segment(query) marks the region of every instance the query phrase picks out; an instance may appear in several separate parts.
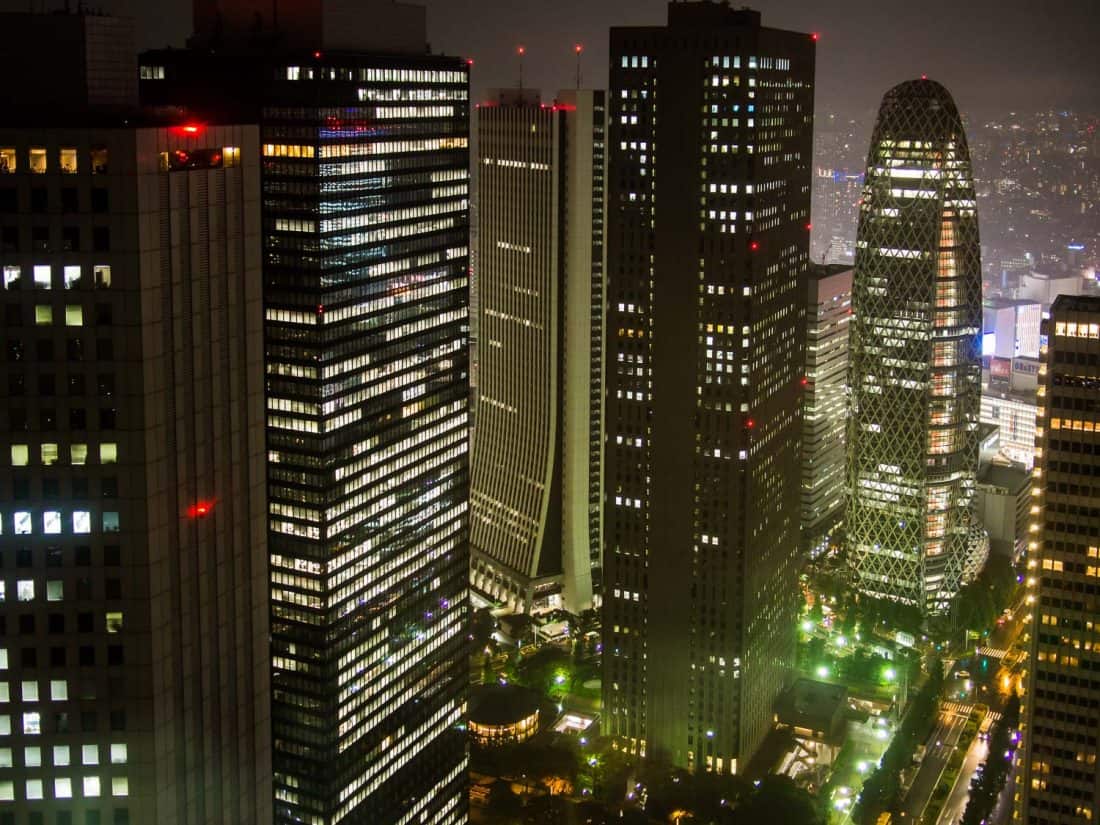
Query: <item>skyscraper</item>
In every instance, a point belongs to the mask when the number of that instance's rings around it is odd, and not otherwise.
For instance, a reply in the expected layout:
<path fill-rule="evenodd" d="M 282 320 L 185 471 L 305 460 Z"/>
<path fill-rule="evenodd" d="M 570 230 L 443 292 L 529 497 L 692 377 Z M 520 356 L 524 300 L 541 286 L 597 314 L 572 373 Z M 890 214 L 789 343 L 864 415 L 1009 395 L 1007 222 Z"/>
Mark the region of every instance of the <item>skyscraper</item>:
<path fill-rule="evenodd" d="M 0 15 L 0 71 L 35 77 L 29 88 L 14 84 L 0 118 L 0 258 L 5 356 L 0 366 L 2 432 L 0 440 L 0 679 L 0 821 L 23 823 L 253 823 L 271 820 L 269 627 L 264 476 L 258 126 L 209 118 L 202 127 L 136 109 L 137 64 L 130 21 L 101 15 Z"/>
<path fill-rule="evenodd" d="M 480 323 L 479 403 L 472 461 L 471 510 L 471 580 L 476 592 L 519 610 L 564 607 L 575 614 L 592 606 L 594 568 L 598 583 L 601 525 L 604 133 L 606 120 L 603 90 L 561 91 L 552 105 L 543 104 L 534 89 L 506 89 L 490 91 L 490 102 L 478 105 L 478 183 Z"/>
<path fill-rule="evenodd" d="M 710 2 L 669 3 L 667 27 L 612 28 L 607 237 L 608 260 L 604 565 L 604 730 L 631 752 L 668 756 L 676 765 L 727 773 L 741 771 L 771 726 L 773 704 L 793 664 L 798 574 L 805 293 L 808 254 L 815 42 L 811 35 L 764 28 L 758 12 Z"/>
<path fill-rule="evenodd" d="M 260 122 L 262 154 L 268 528 L 270 561 L 275 823 L 449 823 L 465 821 L 466 745 L 461 726 L 467 677 L 465 625 L 469 573 L 467 508 L 468 374 L 468 67 L 464 60 L 426 53 L 423 8 L 385 2 L 347 3 L 331 1 L 304 4 L 196 2 L 196 35 L 190 49 L 147 53 L 142 60 L 144 98 L 161 104 L 253 112 Z"/>
<path fill-rule="evenodd" d="M 885 94 L 873 131 L 859 222 L 853 293 L 854 320 L 851 331 L 851 411 L 848 434 L 849 502 L 845 524 L 850 562 L 858 589 L 871 596 L 897 600 L 933 613 L 944 610 L 973 566 L 972 508 L 977 474 L 980 376 L 981 276 L 977 216 L 969 150 L 959 114 L 947 89 L 932 80 L 915 80 L 898 85 Z"/>
<path fill-rule="evenodd" d="M 1035 504 L 1028 565 L 1029 602 L 1032 606 L 1031 649 L 1022 727 L 1024 747 L 1019 788 L 1023 822 L 1033 825 L 1095 821 L 1100 809 L 1100 771 L 1097 736 L 1100 725 L 1100 655 L 1096 640 L 1100 622 L 1100 600 L 1097 583 L 1100 572 L 1100 439 L 1100 298 L 1060 295 L 1054 302 L 1049 320 L 1044 321 L 1046 337 L 1039 387 L 1040 405 L 1032 499 Z"/>
<path fill-rule="evenodd" d="M 803 410 L 802 477 L 802 537 L 804 545 L 812 555 L 823 550 L 843 514 L 845 498 L 845 441 L 847 418 L 846 386 L 848 366 L 849 325 L 851 320 L 852 268 L 844 265 L 822 266 L 811 266 L 807 280 L 806 337 L 806 385 Z"/>

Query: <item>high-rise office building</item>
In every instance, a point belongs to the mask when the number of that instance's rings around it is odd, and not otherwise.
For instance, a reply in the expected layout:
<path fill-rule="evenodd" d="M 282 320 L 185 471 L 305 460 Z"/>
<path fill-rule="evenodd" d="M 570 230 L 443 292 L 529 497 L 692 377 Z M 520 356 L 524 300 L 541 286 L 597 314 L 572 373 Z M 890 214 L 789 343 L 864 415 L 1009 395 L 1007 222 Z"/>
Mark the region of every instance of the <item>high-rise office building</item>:
<path fill-rule="evenodd" d="M 1100 298 L 1062 295 L 1054 301 L 1049 320 L 1044 321 L 1046 340 L 1040 383 L 1040 407 L 1032 495 L 1034 517 L 1028 556 L 1029 603 L 1032 611 L 1031 646 L 1022 728 L 1024 745 L 1018 790 L 1023 822 L 1029 825 L 1056 825 L 1096 821 L 1100 807 L 1100 770 L 1097 731 L 1100 726 L 1100 651 L 1096 646 L 1100 625 L 1100 506 L 1100 395 Z"/>
<path fill-rule="evenodd" d="M 607 247 L 608 256 L 603 648 L 604 728 L 622 747 L 699 770 L 735 773 L 742 769 L 772 725 L 772 706 L 793 666 L 799 543 L 805 283 L 808 259 L 815 40 L 811 35 L 761 27 L 759 12 L 708 2 L 669 3 L 667 26 L 611 29 Z"/>
<path fill-rule="evenodd" d="M 462 725 L 467 677 L 465 622 L 468 608 L 468 66 L 464 60 L 427 53 L 423 8 L 394 3 L 325 1 L 306 4 L 196 2 L 196 34 L 189 49 L 152 52 L 142 56 L 142 95 L 148 102 L 256 114 L 261 129 L 265 375 L 273 704 L 275 823 L 457 823 L 465 820 L 466 744 Z"/>
<path fill-rule="evenodd" d="M 929 612 L 944 611 L 974 565 L 970 559 L 972 515 L 978 460 L 978 425 L 980 385 L 981 275 L 977 216 L 969 150 L 959 114 L 947 89 L 932 80 L 913 80 L 886 92 L 873 130 L 859 223 L 853 293 L 848 461 L 849 502 L 845 522 L 849 556 L 857 587 L 870 596 L 901 601 Z"/>
<path fill-rule="evenodd" d="M 471 506 L 471 583 L 486 598 L 521 611 L 563 607 L 575 614 L 593 606 L 593 572 L 599 575 L 601 522 L 604 134 L 606 121 L 604 91 L 564 90 L 549 106 L 531 89 L 493 90 L 477 110 L 480 322 L 479 397 L 472 463 Z"/>
<path fill-rule="evenodd" d="M 198 824 L 271 822 L 269 640 L 264 463 L 258 126 L 208 119 L 203 127 L 136 110 L 137 64 L 130 21 L 100 16 L 28 14 L 0 16 L 0 71 L 35 78 L 28 88 L 13 83 L 0 116 L 0 259 L 4 349 L 0 452 L 0 823 Z"/>
<path fill-rule="evenodd" d="M 845 448 L 847 417 L 848 330 L 851 319 L 852 268 L 844 265 L 822 266 L 810 267 L 807 282 L 806 333 L 806 386 L 803 398 L 802 482 L 802 541 L 812 556 L 824 550 L 834 530 L 843 516 L 845 497 Z"/>

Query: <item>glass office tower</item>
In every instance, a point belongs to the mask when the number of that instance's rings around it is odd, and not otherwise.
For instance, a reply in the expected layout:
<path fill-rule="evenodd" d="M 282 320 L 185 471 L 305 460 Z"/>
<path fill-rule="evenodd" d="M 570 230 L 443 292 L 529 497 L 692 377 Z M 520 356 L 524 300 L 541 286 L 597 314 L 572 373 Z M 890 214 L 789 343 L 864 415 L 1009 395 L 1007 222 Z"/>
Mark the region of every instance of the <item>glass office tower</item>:
<path fill-rule="evenodd" d="M 914 80 L 895 87 L 884 96 L 872 137 L 859 223 L 853 293 L 848 471 L 849 501 L 846 522 L 850 561 L 858 589 L 871 596 L 896 600 L 933 612 L 943 611 L 966 578 L 976 573 L 980 543 L 971 541 L 972 511 L 978 460 L 977 434 L 980 397 L 981 270 L 977 215 L 969 151 L 961 119 L 948 90 L 932 80 Z"/>
<path fill-rule="evenodd" d="M 465 735 L 461 729 L 466 687 L 468 358 L 468 66 L 456 58 L 358 51 L 347 41 L 357 30 L 378 36 L 375 18 L 347 22 L 350 7 L 317 3 L 318 14 L 339 11 L 313 28 L 271 29 L 214 47 L 148 53 L 142 59 L 143 95 L 150 103 L 257 108 L 262 146 L 265 337 L 275 810 L 276 823 L 447 823 L 465 821 Z"/>

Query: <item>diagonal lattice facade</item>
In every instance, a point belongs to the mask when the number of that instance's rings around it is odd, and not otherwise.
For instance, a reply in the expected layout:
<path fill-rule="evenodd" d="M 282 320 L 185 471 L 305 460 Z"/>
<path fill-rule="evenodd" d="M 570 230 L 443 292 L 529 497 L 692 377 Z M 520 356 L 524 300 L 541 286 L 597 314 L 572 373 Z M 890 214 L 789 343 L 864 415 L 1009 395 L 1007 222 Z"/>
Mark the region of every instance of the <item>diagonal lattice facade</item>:
<path fill-rule="evenodd" d="M 893 88 L 884 97 L 872 137 L 860 214 L 853 292 L 851 344 L 847 535 L 853 576 L 860 592 L 920 606 L 926 612 L 941 612 L 976 566 L 967 561 L 978 458 L 977 433 L 980 403 L 981 272 L 978 224 L 969 149 L 958 111 L 947 89 L 932 81 L 916 79 Z"/>

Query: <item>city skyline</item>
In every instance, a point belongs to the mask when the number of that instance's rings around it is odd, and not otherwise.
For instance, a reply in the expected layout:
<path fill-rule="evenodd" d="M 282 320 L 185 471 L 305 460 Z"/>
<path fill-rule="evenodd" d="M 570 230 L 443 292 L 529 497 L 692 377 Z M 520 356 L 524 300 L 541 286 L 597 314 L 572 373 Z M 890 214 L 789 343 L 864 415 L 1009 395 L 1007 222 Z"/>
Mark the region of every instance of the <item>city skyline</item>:
<path fill-rule="evenodd" d="M 1058 0 L 1038 8 L 1026 0 L 973 0 L 964 4 L 941 0 L 917 3 L 835 0 L 825 4 L 803 0 L 771 0 L 766 11 L 777 28 L 819 33 L 819 74 L 815 109 L 821 115 L 834 112 L 846 118 L 872 114 L 883 89 L 909 78 L 927 74 L 951 88 L 962 111 L 984 117 L 1007 111 L 1038 111 L 1051 106 L 1100 110 L 1100 87 L 1092 81 L 1100 72 L 1100 54 L 1093 45 L 1100 37 L 1100 19 L 1091 0 Z M 428 39 L 434 51 L 476 60 L 470 88 L 475 102 L 488 88 L 515 85 L 518 74 L 515 47 L 526 46 L 525 84 L 547 92 L 575 86 L 574 44 L 583 43 L 583 85 L 589 88 L 607 88 L 608 29 L 613 26 L 658 24 L 664 17 L 665 0 L 605 0 L 597 4 L 574 0 L 549 6 L 504 0 L 423 0 L 428 20 Z M 140 48 L 180 47 L 190 31 L 190 0 L 167 0 L 154 6 L 135 0 L 101 0 L 95 5 L 109 12 L 136 14 Z M 2 0 L 0 9 L 26 11 L 29 0 Z M 31 0 L 60 8 L 64 0 Z"/>
<path fill-rule="evenodd" d="M 0 0 L 0 62 L 11 82 L 0 128 L 0 570 L 0 825 L 253 825 L 782 824 L 1068 825 L 1100 816 L 1097 727 L 1100 701 L 1100 472 L 1100 103 L 1096 21 L 1074 0 L 1032 11 L 1029 4 L 775 0 L 759 10 L 724 0 L 565 0 L 555 8 L 495 0 L 169 0 L 158 8 L 133 0 Z"/>

